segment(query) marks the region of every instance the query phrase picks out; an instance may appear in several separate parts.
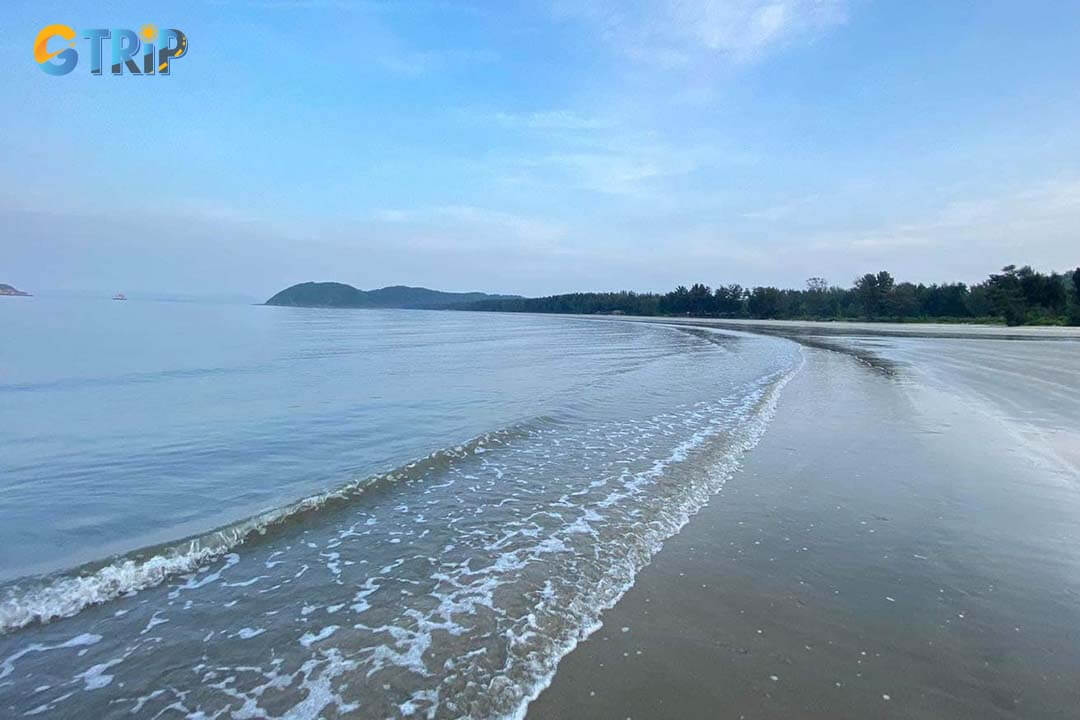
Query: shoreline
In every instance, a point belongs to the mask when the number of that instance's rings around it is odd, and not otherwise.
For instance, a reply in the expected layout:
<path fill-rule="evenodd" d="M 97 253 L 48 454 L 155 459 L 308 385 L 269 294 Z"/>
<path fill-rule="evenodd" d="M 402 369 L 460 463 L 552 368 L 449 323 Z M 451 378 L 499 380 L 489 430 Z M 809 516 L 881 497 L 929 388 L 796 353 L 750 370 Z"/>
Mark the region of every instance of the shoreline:
<path fill-rule="evenodd" d="M 783 337 L 797 341 L 801 338 L 823 336 L 906 337 L 922 338 L 1080 341 L 1080 326 L 1040 325 L 1009 326 L 972 323 L 915 323 L 859 321 L 769 320 L 642 316 L 615 316 L 579 315 L 574 317 L 639 322 L 683 325 L 748 332 Z"/>
<path fill-rule="evenodd" d="M 663 547 L 616 606 L 603 614 L 603 627 L 562 659 L 551 685 L 530 705 L 527 718 L 800 717 L 1031 718 L 1060 716 L 1060 708 L 1080 706 L 1080 630 L 1077 578 L 1080 505 L 1072 483 L 1034 471 L 1031 461 L 1002 427 L 939 391 L 868 370 L 845 355 L 809 347 L 806 367 L 784 390 L 774 422 L 725 488 Z"/>

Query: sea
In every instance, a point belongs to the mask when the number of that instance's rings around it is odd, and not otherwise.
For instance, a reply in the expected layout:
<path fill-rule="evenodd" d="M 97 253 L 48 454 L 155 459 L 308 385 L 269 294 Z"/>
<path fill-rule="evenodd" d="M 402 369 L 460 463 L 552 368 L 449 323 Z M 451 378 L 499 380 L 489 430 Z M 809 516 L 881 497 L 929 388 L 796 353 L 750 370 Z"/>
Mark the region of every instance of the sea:
<path fill-rule="evenodd" d="M 720 490 L 768 428 L 783 388 L 804 363 L 805 349 L 790 340 L 730 330 L 612 319 L 439 311 L 306 309 L 236 304 L 38 297 L 1 299 L 0 316 L 0 716 L 63 718 L 522 718 L 529 703 L 551 680 L 559 660 L 600 626 L 601 613 L 616 602 L 659 548 Z"/>

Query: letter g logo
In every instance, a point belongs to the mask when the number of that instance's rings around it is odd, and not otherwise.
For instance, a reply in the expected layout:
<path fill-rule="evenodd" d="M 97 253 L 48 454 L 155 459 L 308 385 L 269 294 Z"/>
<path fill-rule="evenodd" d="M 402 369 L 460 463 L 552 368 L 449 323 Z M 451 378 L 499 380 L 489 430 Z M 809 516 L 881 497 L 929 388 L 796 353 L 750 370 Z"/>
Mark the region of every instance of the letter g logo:
<path fill-rule="evenodd" d="M 50 39 L 58 36 L 68 41 L 74 40 L 76 32 L 73 28 L 62 24 L 50 24 L 41 29 L 36 37 L 33 48 L 35 60 L 43 71 L 52 75 L 65 75 L 74 69 L 78 60 L 78 52 L 71 47 L 63 50 L 51 52 L 47 51 L 47 44 Z M 55 57 L 62 61 L 58 63 L 49 62 Z M 74 42 L 69 42 L 70 46 L 74 46 Z"/>

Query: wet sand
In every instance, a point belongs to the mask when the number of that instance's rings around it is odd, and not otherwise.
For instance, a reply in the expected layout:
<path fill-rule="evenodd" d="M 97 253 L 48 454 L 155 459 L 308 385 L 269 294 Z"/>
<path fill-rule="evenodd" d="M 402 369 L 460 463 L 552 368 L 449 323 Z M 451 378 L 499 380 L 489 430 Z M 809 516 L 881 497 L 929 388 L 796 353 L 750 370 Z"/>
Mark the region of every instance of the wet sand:
<path fill-rule="evenodd" d="M 1052 467 L 993 414 L 974 411 L 972 403 L 903 372 L 889 373 L 841 353 L 806 346 L 806 367 L 784 390 L 775 418 L 762 441 L 719 495 L 668 542 L 618 604 L 603 615 L 604 626 L 563 659 L 552 683 L 529 707 L 528 718 L 1061 718 L 1080 717 L 1080 502 L 1075 474 L 1066 466 Z"/>
<path fill-rule="evenodd" d="M 915 337 L 965 339 L 1004 339 L 1080 341 L 1080 327 L 1066 326 L 1012 326 L 971 323 L 914 323 L 851 321 L 820 321 L 718 318 L 623 316 L 623 320 L 685 324 L 788 337 L 860 336 L 865 337 Z"/>

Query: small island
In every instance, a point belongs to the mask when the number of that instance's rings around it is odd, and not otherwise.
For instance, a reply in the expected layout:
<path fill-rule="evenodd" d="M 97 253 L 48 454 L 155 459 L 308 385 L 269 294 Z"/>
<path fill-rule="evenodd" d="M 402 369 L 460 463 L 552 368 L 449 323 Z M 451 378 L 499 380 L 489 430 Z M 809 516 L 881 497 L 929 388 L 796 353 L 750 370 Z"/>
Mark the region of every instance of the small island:
<path fill-rule="evenodd" d="M 290 287 L 279 292 L 266 301 L 266 305 L 298 307 L 349 308 L 447 309 L 484 301 L 519 299 L 519 296 L 495 295 L 479 292 L 444 292 L 421 287 L 393 286 L 368 291 L 360 290 L 350 285 L 336 282 L 305 282 Z"/>
<path fill-rule="evenodd" d="M 9 284 L 0 283 L 0 296 L 14 296 L 29 297 L 31 294 L 20 290 Z"/>

